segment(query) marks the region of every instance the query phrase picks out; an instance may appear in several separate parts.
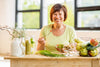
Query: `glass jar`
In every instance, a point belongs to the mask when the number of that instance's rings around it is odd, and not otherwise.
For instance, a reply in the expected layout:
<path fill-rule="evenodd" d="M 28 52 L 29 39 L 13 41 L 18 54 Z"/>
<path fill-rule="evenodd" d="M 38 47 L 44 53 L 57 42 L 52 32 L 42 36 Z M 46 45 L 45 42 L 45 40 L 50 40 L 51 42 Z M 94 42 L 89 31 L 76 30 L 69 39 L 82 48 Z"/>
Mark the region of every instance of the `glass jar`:
<path fill-rule="evenodd" d="M 34 37 L 27 37 L 25 41 L 25 54 L 27 55 L 34 54 L 36 49 L 35 41 Z"/>

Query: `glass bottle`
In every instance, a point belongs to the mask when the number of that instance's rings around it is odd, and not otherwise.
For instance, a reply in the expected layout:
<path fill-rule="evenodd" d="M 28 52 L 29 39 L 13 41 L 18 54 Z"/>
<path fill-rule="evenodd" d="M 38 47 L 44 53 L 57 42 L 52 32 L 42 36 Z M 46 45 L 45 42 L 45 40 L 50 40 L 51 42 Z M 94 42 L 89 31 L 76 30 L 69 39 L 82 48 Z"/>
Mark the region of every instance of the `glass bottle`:
<path fill-rule="evenodd" d="M 31 54 L 34 54 L 36 50 L 36 45 L 34 36 L 33 35 L 30 39 L 31 43 Z"/>
<path fill-rule="evenodd" d="M 31 44 L 29 36 L 27 39 L 26 37 L 25 44 L 25 55 L 30 55 L 31 53 Z"/>

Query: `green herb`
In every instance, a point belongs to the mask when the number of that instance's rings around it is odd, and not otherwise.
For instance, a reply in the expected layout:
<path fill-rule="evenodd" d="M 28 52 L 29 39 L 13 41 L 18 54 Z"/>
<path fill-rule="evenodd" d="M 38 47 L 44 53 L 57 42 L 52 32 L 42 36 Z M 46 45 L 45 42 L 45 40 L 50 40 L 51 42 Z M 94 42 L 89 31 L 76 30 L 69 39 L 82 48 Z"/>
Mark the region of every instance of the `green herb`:
<path fill-rule="evenodd" d="M 33 43 L 34 45 L 35 41 L 34 43 L 33 38 L 30 39 L 32 45 Z"/>
<path fill-rule="evenodd" d="M 100 41 L 99 44 L 97 46 L 93 46 L 89 44 L 91 43 L 88 43 L 87 48 L 87 50 L 93 50 L 99 47 L 100 47 Z"/>
<path fill-rule="evenodd" d="M 51 51 L 44 50 L 39 50 L 41 51 L 37 51 L 36 54 L 40 54 L 45 56 L 54 57 L 66 57 L 62 54 L 57 54 L 49 52 Z"/>

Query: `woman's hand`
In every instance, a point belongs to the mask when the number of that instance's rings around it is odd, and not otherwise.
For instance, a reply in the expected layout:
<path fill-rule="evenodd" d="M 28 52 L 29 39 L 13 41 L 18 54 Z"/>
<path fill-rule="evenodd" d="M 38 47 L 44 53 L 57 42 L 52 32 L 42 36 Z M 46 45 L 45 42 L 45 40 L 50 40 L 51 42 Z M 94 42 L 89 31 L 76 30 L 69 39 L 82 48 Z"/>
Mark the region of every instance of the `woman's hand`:
<path fill-rule="evenodd" d="M 45 44 L 45 40 L 42 36 L 40 39 L 39 37 L 38 43 L 37 50 L 44 50 Z"/>
<path fill-rule="evenodd" d="M 39 38 L 38 43 L 42 44 L 43 46 L 45 44 L 45 40 L 44 37 L 40 37 L 42 38 Z"/>
<path fill-rule="evenodd" d="M 57 48 L 56 47 L 57 51 L 58 51 L 62 53 L 64 53 L 63 47 L 61 50 Z"/>
<path fill-rule="evenodd" d="M 57 51 L 62 52 L 60 53 L 64 53 L 63 49 L 63 45 L 61 44 L 57 44 L 56 47 Z"/>

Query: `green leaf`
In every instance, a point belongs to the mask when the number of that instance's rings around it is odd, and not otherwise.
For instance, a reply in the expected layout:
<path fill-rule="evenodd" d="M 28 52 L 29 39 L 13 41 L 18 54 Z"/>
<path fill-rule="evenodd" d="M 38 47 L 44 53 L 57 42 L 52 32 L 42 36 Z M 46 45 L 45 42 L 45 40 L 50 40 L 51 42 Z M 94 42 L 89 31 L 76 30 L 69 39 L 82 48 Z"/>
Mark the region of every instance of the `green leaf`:
<path fill-rule="evenodd" d="M 30 39 L 32 45 L 33 43 L 34 45 L 35 41 L 34 43 L 33 38 Z"/>
<path fill-rule="evenodd" d="M 100 47 L 100 41 L 99 44 L 97 46 L 93 46 L 89 45 L 87 46 L 87 50 L 93 50 L 99 47 Z"/>
<path fill-rule="evenodd" d="M 51 51 L 44 50 L 39 50 L 41 51 L 37 51 L 36 54 L 40 54 L 45 56 L 54 57 L 66 57 L 62 54 L 57 54 L 49 52 Z"/>

